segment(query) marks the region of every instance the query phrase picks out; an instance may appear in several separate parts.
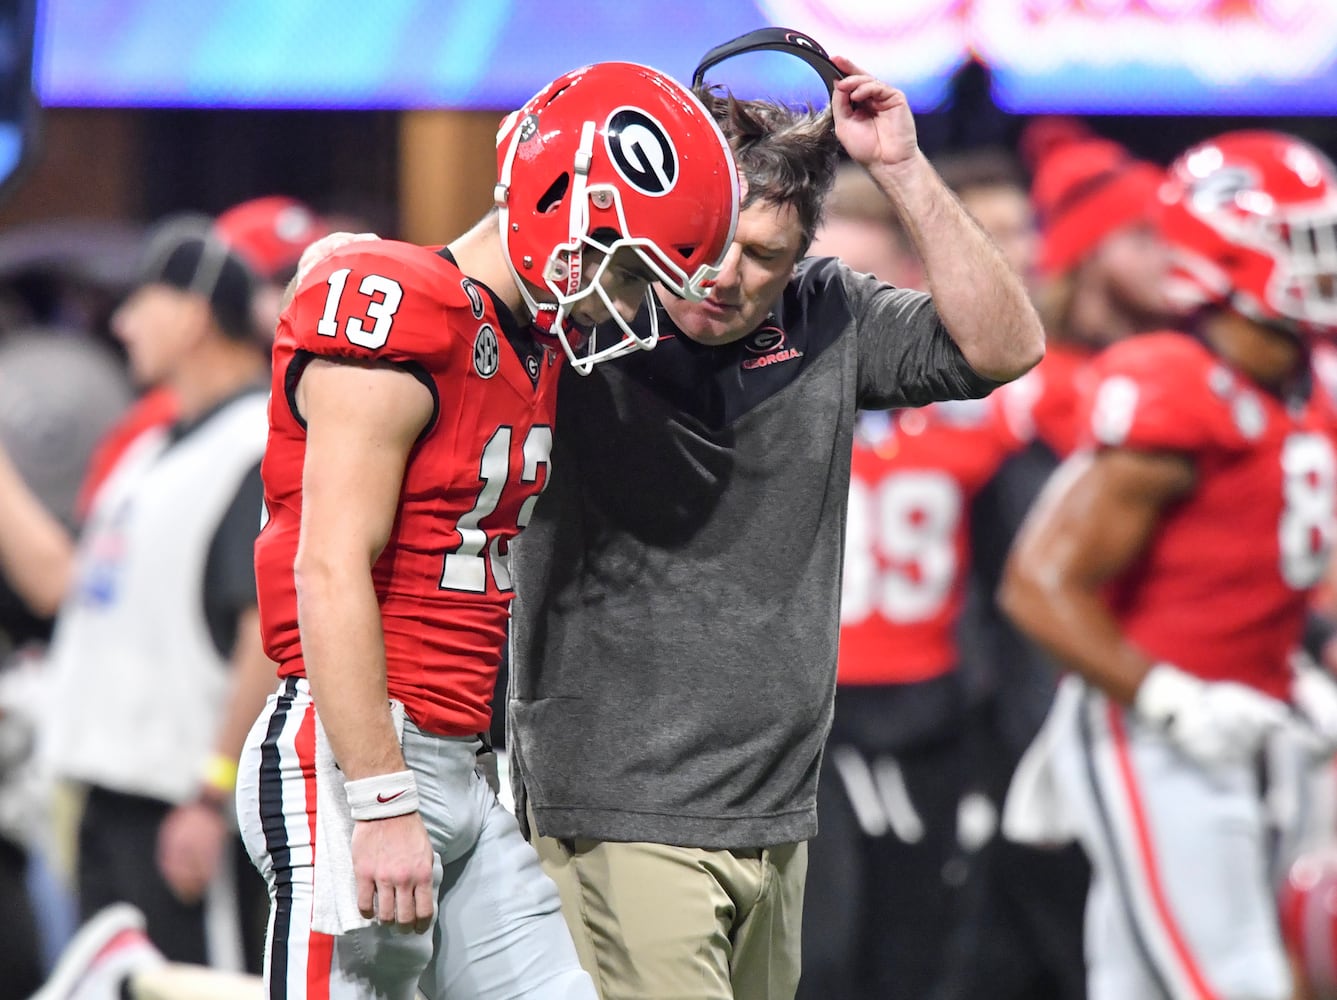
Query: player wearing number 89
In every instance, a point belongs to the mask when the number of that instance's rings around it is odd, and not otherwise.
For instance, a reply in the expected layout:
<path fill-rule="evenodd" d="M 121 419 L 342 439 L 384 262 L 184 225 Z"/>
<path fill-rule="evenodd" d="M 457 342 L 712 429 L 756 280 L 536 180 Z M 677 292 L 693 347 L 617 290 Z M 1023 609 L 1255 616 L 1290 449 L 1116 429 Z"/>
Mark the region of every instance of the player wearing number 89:
<path fill-rule="evenodd" d="M 1271 860 L 1256 770 L 1259 751 L 1293 739 L 1321 751 L 1332 747 L 1332 681 L 1294 663 L 1309 591 L 1323 574 L 1334 532 L 1334 403 L 1309 371 L 1311 337 L 1337 333 L 1337 171 L 1316 149 L 1274 133 L 1230 133 L 1191 149 L 1172 166 L 1165 190 L 1165 229 L 1175 254 L 1172 289 L 1194 334 L 1168 332 L 1125 340 L 1099 358 L 1089 430 L 1093 449 L 1072 457 L 1055 477 L 1017 541 L 1002 587 L 1004 606 L 1021 627 L 1074 670 L 1012 787 L 1009 809 L 1049 801 L 1052 830 L 1076 833 L 1094 864 L 1087 930 L 1090 1000 L 1142 997 L 1284 1000 L 1292 992 L 1268 880 Z"/>
<path fill-rule="evenodd" d="M 271 915 L 267 969 L 270 997 L 513 997 L 593 998 L 558 910 L 558 894 L 478 768 L 512 594 L 507 555 L 549 477 L 557 377 L 566 355 L 579 366 L 652 344 L 654 336 L 625 334 L 653 279 L 688 299 L 702 297 L 731 239 L 738 209 L 737 171 L 721 133 L 698 99 L 674 81 L 641 65 L 605 62 L 562 76 L 504 122 L 498 138 L 497 211 L 441 251 L 378 239 L 346 242 L 302 271 L 275 338 L 269 442 L 262 470 L 268 519 L 256 546 L 262 626 L 282 683 L 250 733 L 238 783 L 239 816 L 250 854 L 270 885 Z M 588 333 L 598 323 L 624 331 L 612 344 L 596 344 Z"/>

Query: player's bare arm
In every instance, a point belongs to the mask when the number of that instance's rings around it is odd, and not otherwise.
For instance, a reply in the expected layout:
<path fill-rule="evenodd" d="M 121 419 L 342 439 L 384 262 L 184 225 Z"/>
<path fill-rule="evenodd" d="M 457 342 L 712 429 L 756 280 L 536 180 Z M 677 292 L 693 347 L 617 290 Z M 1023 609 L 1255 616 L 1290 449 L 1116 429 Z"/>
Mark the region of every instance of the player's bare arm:
<path fill-rule="evenodd" d="M 396 513 L 404 466 L 411 447 L 432 413 L 431 394 L 411 375 L 395 368 L 313 360 L 299 382 L 296 401 L 308 428 L 303 474 L 303 520 L 295 567 L 303 648 L 315 701 L 339 763 L 349 781 L 403 768 L 403 763 L 387 705 L 382 626 L 370 571 L 388 539 Z"/>
<path fill-rule="evenodd" d="M 0 570 L 14 590 L 35 614 L 50 617 L 56 613 L 71 584 L 74 564 L 74 542 L 67 530 L 46 508 L 23 480 L 4 449 L 0 447 Z"/>
<path fill-rule="evenodd" d="M 967 214 L 918 147 L 914 120 L 904 93 L 866 74 L 847 58 L 835 57 L 834 61 L 847 76 L 836 83 L 832 101 L 837 137 L 853 159 L 866 167 L 895 206 L 924 265 L 929 288 L 942 321 L 972 368 L 980 374 L 1001 381 L 1013 380 L 1038 363 L 1044 352 L 1044 331 L 1022 283 L 995 244 Z"/>
<path fill-rule="evenodd" d="M 334 755 L 348 781 L 404 770 L 405 764 L 388 705 L 383 631 L 370 569 L 388 541 L 396 515 L 406 461 L 434 409 L 431 394 L 413 375 L 395 367 L 314 360 L 306 369 L 297 387 L 297 407 L 307 423 L 301 534 L 295 565 L 299 621 L 308 680 Z M 356 823 L 353 838 L 353 858 L 361 913 L 404 929 L 426 930 L 433 914 L 432 851 L 421 817 L 416 813 Z"/>
<path fill-rule="evenodd" d="M 1101 588 L 1130 566 L 1142 551 L 1155 530 L 1164 509 L 1193 488 L 1194 469 L 1186 457 L 1111 448 L 1094 454 L 1079 453 L 1064 463 L 1045 489 L 1020 531 L 1007 564 L 999 596 L 1003 608 L 1021 630 L 1071 668 L 1120 701 L 1131 703 L 1140 682 L 1153 665 L 1148 657 L 1124 638 L 1102 599 Z"/>

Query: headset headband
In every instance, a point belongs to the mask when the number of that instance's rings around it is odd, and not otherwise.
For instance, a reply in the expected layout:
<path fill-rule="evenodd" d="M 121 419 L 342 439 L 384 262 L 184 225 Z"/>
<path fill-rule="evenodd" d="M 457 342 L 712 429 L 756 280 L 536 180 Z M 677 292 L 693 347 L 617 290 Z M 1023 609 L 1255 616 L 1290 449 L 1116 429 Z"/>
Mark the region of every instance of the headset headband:
<path fill-rule="evenodd" d="M 829 95 L 834 93 L 835 82 L 845 75 L 832 61 L 824 49 L 812 38 L 798 31 L 782 27 L 766 27 L 746 33 L 711 49 L 700 61 L 693 73 L 692 84 L 695 89 L 702 84 L 706 71 L 711 67 L 733 56 L 748 52 L 770 50 L 791 54 L 801 59 L 815 70 L 822 79 Z"/>

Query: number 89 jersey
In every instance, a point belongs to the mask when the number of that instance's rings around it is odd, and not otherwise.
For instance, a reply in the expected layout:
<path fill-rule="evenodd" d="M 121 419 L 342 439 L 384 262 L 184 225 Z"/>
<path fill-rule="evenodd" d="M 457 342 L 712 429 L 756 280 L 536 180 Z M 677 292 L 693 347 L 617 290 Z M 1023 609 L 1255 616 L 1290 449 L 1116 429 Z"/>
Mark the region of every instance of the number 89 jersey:
<path fill-rule="evenodd" d="M 470 281 L 449 259 L 426 248 L 390 241 L 356 243 L 335 252 L 305 278 L 278 325 L 274 347 L 269 442 L 262 466 L 267 519 L 255 546 L 260 613 L 266 650 L 284 676 L 304 674 L 293 570 L 300 530 L 305 429 L 294 400 L 303 367 L 314 357 L 390 363 L 412 372 L 433 392 L 436 412 L 408 459 L 398 513 L 388 544 L 371 570 L 385 635 L 388 688 L 420 729 L 446 735 L 465 735 L 486 730 L 513 590 L 508 565 L 509 544 L 524 525 L 547 480 L 559 364 L 555 355 L 515 329 L 514 318 L 486 289 Z"/>
<path fill-rule="evenodd" d="M 861 413 L 853 449 L 842 590 L 838 684 L 905 684 L 929 680 L 954 670 L 960 661 L 955 632 L 963 601 L 970 546 L 968 509 L 973 498 L 1020 443 L 998 409 L 981 400 L 963 400 L 892 412 Z"/>
<path fill-rule="evenodd" d="M 1315 381 L 1307 398 L 1278 399 L 1226 365 L 1198 341 L 1178 332 L 1136 336 L 1111 347 L 1095 361 L 1094 395 L 1089 404 L 1090 432 L 1096 445 L 1182 454 L 1192 461 L 1196 479 L 1189 495 L 1167 508 L 1140 559 L 1106 593 L 1113 613 L 1129 639 L 1151 657 L 1173 663 L 1203 678 L 1242 682 L 1284 699 L 1288 690 L 1287 654 L 1300 640 L 1310 591 L 1324 575 L 1333 538 L 1337 467 L 1334 451 L 1335 413 L 1329 393 Z"/>

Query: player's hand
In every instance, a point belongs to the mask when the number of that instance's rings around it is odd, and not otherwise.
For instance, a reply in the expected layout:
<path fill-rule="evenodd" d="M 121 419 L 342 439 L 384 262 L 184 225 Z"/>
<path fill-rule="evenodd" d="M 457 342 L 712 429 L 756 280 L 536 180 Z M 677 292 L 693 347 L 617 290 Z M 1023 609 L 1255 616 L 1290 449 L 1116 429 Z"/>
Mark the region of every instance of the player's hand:
<path fill-rule="evenodd" d="M 1239 763 L 1249 760 L 1258 752 L 1269 733 L 1295 724 L 1287 704 L 1246 685 L 1232 682 L 1207 682 L 1168 664 L 1157 664 L 1145 677 L 1137 691 L 1134 708 L 1138 715 L 1164 731 L 1171 741 L 1190 758 L 1208 767 Z"/>
<path fill-rule="evenodd" d="M 844 56 L 835 56 L 832 61 L 847 75 L 836 82 L 832 98 L 832 107 L 837 137 L 851 158 L 865 167 L 882 166 L 895 167 L 913 160 L 919 152 L 915 123 L 905 93 L 869 75 Z"/>
<path fill-rule="evenodd" d="M 420 814 L 415 812 L 399 816 L 355 822 L 352 840 L 352 857 L 357 886 L 357 903 L 362 916 L 393 927 L 400 932 L 423 933 L 431 927 L 435 902 L 432 847 Z"/>
<path fill-rule="evenodd" d="M 219 869 L 230 830 L 227 820 L 216 806 L 201 802 L 179 805 L 169 813 L 159 828 L 156 857 L 159 870 L 174 895 L 183 903 L 189 905 L 198 902 Z"/>
<path fill-rule="evenodd" d="M 1292 678 L 1290 692 L 1302 730 L 1302 740 L 1316 755 L 1325 756 L 1337 752 L 1337 677 L 1303 653 L 1297 653 L 1291 657 Z"/>

